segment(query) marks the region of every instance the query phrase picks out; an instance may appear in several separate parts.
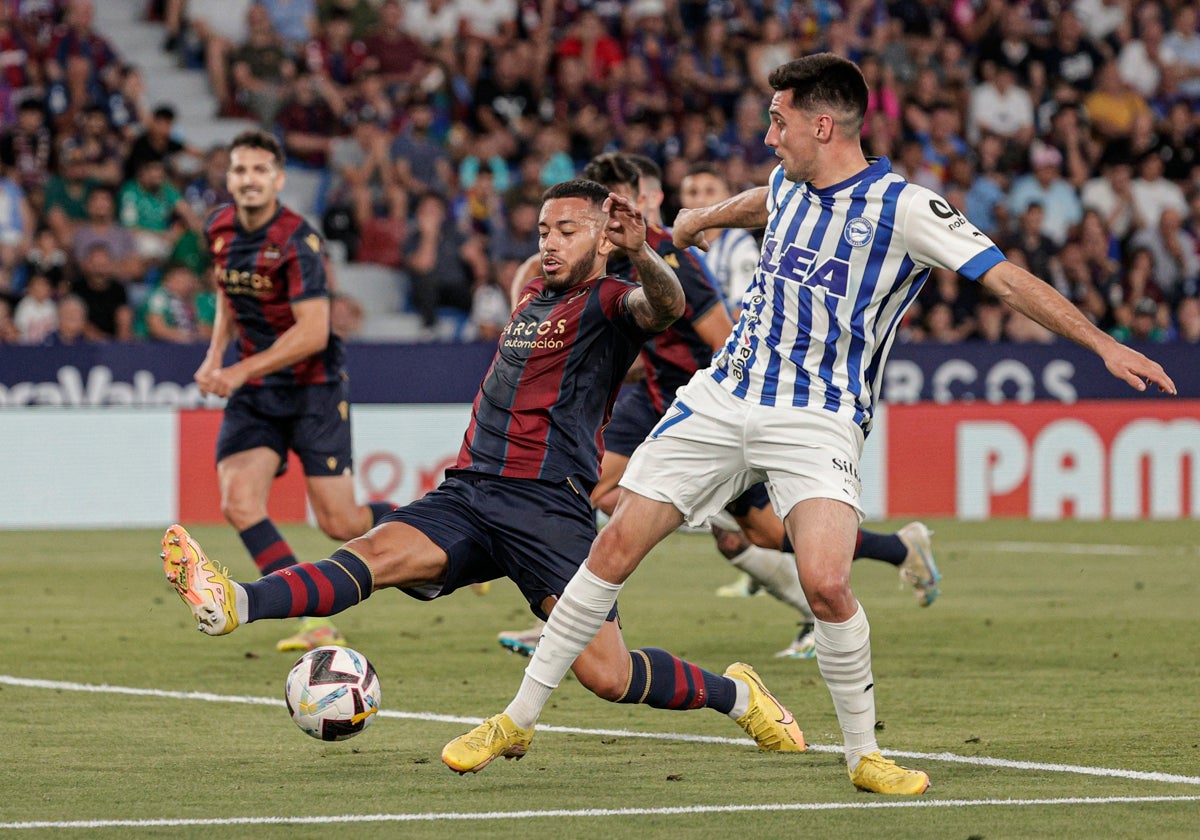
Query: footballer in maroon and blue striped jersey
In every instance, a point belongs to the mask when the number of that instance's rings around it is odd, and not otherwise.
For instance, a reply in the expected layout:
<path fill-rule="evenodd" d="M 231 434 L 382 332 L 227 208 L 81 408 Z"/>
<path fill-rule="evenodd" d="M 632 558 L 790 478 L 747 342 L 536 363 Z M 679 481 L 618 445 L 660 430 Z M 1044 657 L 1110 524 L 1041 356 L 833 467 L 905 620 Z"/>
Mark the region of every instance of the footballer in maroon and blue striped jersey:
<path fill-rule="evenodd" d="M 297 562 L 291 549 L 268 515 L 267 504 L 273 478 L 286 469 L 289 450 L 298 454 L 304 470 L 309 501 L 322 531 L 332 538 L 344 540 L 365 532 L 394 506 L 381 500 L 360 506 L 355 499 L 352 474 L 349 381 L 344 369 L 342 341 L 331 330 L 330 299 L 321 238 L 299 214 L 281 205 L 277 196 L 285 181 L 283 152 L 277 140 L 266 132 L 251 130 L 238 135 L 231 143 L 227 186 L 235 203 L 215 209 L 206 223 L 207 243 L 218 288 L 217 314 L 209 350 L 194 378 L 204 392 L 228 398 L 217 440 L 217 467 L 222 509 L 263 575 L 286 568 Z M 327 621 L 306 620 L 299 633 L 278 643 L 281 650 L 301 650 L 345 640 Z M 236 338 L 238 360 L 226 367 L 226 350 Z"/>

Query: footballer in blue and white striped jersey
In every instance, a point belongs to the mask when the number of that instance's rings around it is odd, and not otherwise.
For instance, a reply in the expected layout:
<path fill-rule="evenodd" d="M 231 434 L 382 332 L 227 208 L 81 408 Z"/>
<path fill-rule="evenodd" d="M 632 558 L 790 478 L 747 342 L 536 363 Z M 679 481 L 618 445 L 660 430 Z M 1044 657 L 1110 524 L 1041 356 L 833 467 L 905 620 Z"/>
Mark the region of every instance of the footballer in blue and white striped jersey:
<path fill-rule="evenodd" d="M 943 267 L 975 280 L 1005 258 L 997 247 L 942 197 L 893 173 L 886 158 L 879 158 L 850 179 L 823 189 L 786 179 L 782 164 L 772 172 L 767 195 L 768 220 L 755 277 L 743 298 L 743 315 L 710 370 L 715 379 L 737 396 L 765 405 L 818 407 L 850 417 L 868 431 L 885 361 L 901 319 L 933 267 Z"/>

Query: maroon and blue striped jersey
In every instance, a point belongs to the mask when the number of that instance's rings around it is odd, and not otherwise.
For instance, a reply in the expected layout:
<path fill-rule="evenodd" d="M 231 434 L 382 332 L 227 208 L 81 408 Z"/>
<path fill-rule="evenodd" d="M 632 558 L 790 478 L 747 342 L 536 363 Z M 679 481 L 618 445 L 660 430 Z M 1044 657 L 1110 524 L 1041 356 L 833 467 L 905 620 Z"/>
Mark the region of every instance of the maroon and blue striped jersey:
<path fill-rule="evenodd" d="M 245 231 L 238 222 L 234 205 L 224 205 L 211 212 L 206 224 L 207 243 L 217 283 L 232 304 L 237 327 L 239 360 L 264 351 L 295 323 L 292 305 L 303 300 L 329 297 L 323 257 L 324 246 L 321 237 L 300 215 L 281 205 L 271 221 L 252 232 Z M 326 347 L 321 351 L 288 367 L 249 381 L 247 385 L 304 385 L 334 382 L 344 375 L 344 352 L 339 338 L 331 332 Z"/>
<path fill-rule="evenodd" d="M 713 348 L 699 336 L 692 323 L 718 305 L 723 306 L 723 299 L 694 255 L 675 246 L 669 233 L 661 228 L 647 227 L 647 242 L 675 272 L 683 289 L 686 305 L 685 313 L 667 329 L 649 339 L 642 350 L 645 373 L 645 385 L 656 411 L 661 415 L 674 398 L 676 390 L 689 381 L 696 371 L 707 367 L 714 354 Z M 610 270 L 636 281 L 636 272 L 626 259 L 610 261 Z"/>
<path fill-rule="evenodd" d="M 650 333 L 638 326 L 627 304 L 627 296 L 638 287 L 611 275 L 587 281 L 564 291 L 549 291 L 540 276 L 527 285 L 499 341 L 499 348 L 479 390 L 455 468 L 515 478 L 581 482 L 585 494 L 596 484 L 603 447 L 601 428 L 608 422 L 617 391 L 629 367 Z"/>

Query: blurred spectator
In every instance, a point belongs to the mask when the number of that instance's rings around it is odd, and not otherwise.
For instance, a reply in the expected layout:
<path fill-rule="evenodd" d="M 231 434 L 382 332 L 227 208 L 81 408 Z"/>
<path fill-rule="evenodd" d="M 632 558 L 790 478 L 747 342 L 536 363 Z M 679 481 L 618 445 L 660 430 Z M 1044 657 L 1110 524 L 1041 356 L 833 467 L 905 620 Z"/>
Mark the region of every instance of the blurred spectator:
<path fill-rule="evenodd" d="M 85 302 L 88 314 L 88 336 L 97 340 L 131 340 L 133 317 L 126 288 L 114 279 L 111 263 L 107 249 L 101 244 L 96 244 L 87 252 L 81 265 L 81 276 L 72 283 L 71 291 Z"/>
<path fill-rule="evenodd" d="M 558 44 L 556 50 L 556 58 L 580 58 L 582 66 L 582 76 L 588 82 L 606 88 L 614 69 L 618 68 L 624 56 L 620 43 L 606 31 L 599 15 L 594 7 L 581 9 L 569 32 Z"/>
<path fill-rule="evenodd" d="M 340 87 L 349 86 L 358 72 L 366 66 L 368 59 L 367 47 L 356 33 L 349 12 L 342 8 L 335 6 L 319 27 L 317 37 L 310 40 L 305 49 L 305 59 L 308 69 L 318 76 L 326 78 Z"/>
<path fill-rule="evenodd" d="M 1159 126 L 1160 132 L 1154 139 L 1154 150 L 1164 162 L 1164 177 L 1177 182 L 1186 182 L 1200 163 L 1200 124 L 1195 119 L 1195 104 L 1182 100 L 1173 104 L 1169 109 L 1165 119 Z"/>
<path fill-rule="evenodd" d="M 470 312 L 474 288 L 487 279 L 486 259 L 479 236 L 463 234 L 453 223 L 449 215 L 446 199 L 436 192 L 426 192 L 416 201 L 414 225 L 405 244 L 405 260 L 412 277 L 412 299 L 426 329 L 431 331 L 436 325 L 439 307 L 457 310 L 464 319 Z"/>
<path fill-rule="evenodd" d="M 45 338 L 43 345 L 54 347 L 70 347 L 93 343 L 93 339 L 88 334 L 88 319 L 87 306 L 81 298 L 73 294 L 67 294 L 60 298 L 57 304 L 57 328 Z"/>
<path fill-rule="evenodd" d="M 427 98 L 421 97 L 409 102 L 408 122 L 392 144 L 390 151 L 399 185 L 411 194 L 417 194 L 428 191 L 446 192 L 453 179 L 453 173 L 448 152 L 433 136 L 434 108 Z"/>
<path fill-rule="evenodd" d="M 208 74 L 212 90 L 217 94 L 219 103 L 224 104 L 228 102 L 230 88 L 228 80 L 229 64 L 229 54 L 235 46 L 246 42 L 249 36 L 249 13 L 256 0 L 205 0 L 202 4 L 194 3 L 190 10 L 189 24 L 201 44 L 204 65 Z M 181 7 L 185 0 L 176 0 Z"/>
<path fill-rule="evenodd" d="M 1118 29 L 1127 24 L 1132 10 L 1132 0 L 1074 0 L 1073 9 L 1091 39 L 1098 44 L 1104 42 L 1116 33 Z"/>
<path fill-rule="evenodd" d="M 303 71 L 295 78 L 290 92 L 276 118 L 277 133 L 281 134 L 288 160 L 312 168 L 322 168 L 326 166 L 333 138 L 341 133 L 342 118 L 345 112 L 345 102 L 334 84 L 324 76 Z"/>
<path fill-rule="evenodd" d="M 109 87 L 104 102 L 108 115 L 109 123 L 123 142 L 131 142 L 138 136 L 147 120 L 148 110 L 145 104 L 144 80 L 139 69 L 130 65 L 124 65 L 114 70 L 113 79 L 114 84 Z"/>
<path fill-rule="evenodd" d="M 1072 227 L 1078 224 L 1082 217 L 1082 205 L 1074 188 L 1060 176 L 1060 168 L 1063 162 L 1062 154 L 1054 147 L 1035 143 L 1030 154 L 1031 172 L 1016 179 L 1013 184 L 1008 198 L 1008 209 L 1015 216 L 1021 216 L 1031 204 L 1040 204 L 1044 211 L 1040 230 L 1057 246 L 1064 244 Z"/>
<path fill-rule="evenodd" d="M 747 80 L 741 61 L 727 36 L 727 26 L 720 18 L 710 18 L 696 38 L 695 46 L 691 49 L 683 49 L 677 62 L 675 80 L 685 108 L 691 110 L 702 110 L 712 105 L 718 107 L 727 117 L 731 117 L 739 94 L 746 86 Z"/>
<path fill-rule="evenodd" d="M 355 126 L 352 135 L 333 140 L 330 158 L 332 178 L 327 201 L 328 212 L 348 211 L 356 234 L 351 253 L 356 253 L 363 238 L 374 234 L 373 220 L 378 217 L 388 220 L 388 224 L 397 228 L 402 227 L 407 213 L 407 195 L 398 182 L 388 154 L 388 136 L 377 123 L 363 119 Z M 394 255 L 386 262 L 394 262 L 399 255 Z"/>
<path fill-rule="evenodd" d="M 59 173 L 51 176 L 45 190 L 43 213 L 47 223 L 60 243 L 65 245 L 71 242 L 77 225 L 87 219 L 87 199 L 91 192 L 100 183 L 88 176 L 89 167 L 83 152 L 72 140 L 60 146 L 59 163 Z"/>
<path fill-rule="evenodd" d="M 167 268 L 159 285 L 152 291 L 139 309 L 135 332 L 139 337 L 173 343 L 190 343 L 202 340 L 195 305 L 195 298 L 198 288 L 197 276 L 187 266 L 176 264 Z"/>
<path fill-rule="evenodd" d="M 1108 61 L 1099 69 L 1094 90 L 1085 97 L 1083 104 L 1092 130 L 1103 140 L 1111 140 L 1129 136 L 1138 115 L 1151 113 L 1146 100 L 1130 87 L 1121 76 L 1114 61 Z"/>
<path fill-rule="evenodd" d="M 0 134 L 0 158 L 29 198 L 40 206 L 41 192 L 49 178 L 52 153 L 52 134 L 45 124 L 45 114 L 42 102 L 34 96 L 29 96 L 19 102 L 16 124 L 8 127 Z"/>
<path fill-rule="evenodd" d="M 538 224 L 541 202 L 535 201 L 520 200 L 509 207 L 506 217 L 506 224 L 493 232 L 489 240 L 489 257 L 494 264 L 508 259 L 520 262 L 538 252 L 539 237 Z"/>
<path fill-rule="evenodd" d="M 976 144 L 983 132 L 997 135 L 1009 141 L 1026 145 L 1032 140 L 1034 132 L 1034 114 L 1033 103 L 1027 91 L 1017 86 L 1015 72 L 1007 64 L 994 67 L 992 78 L 975 87 L 971 94 L 970 107 L 967 123 L 967 139 Z"/>
<path fill-rule="evenodd" d="M 195 179 L 185 186 L 183 196 L 197 218 L 204 219 L 217 207 L 231 202 L 232 198 L 227 186 L 227 171 L 229 167 L 229 153 L 226 145 L 215 145 L 209 149 L 205 156 L 203 167 Z"/>
<path fill-rule="evenodd" d="M 1182 188 L 1177 184 L 1164 177 L 1165 164 L 1160 156 L 1152 151 L 1141 155 L 1137 165 L 1137 175 L 1132 182 L 1131 189 L 1135 212 L 1141 229 L 1153 229 L 1157 227 L 1163 210 L 1172 209 L 1185 217 L 1189 209 Z"/>
<path fill-rule="evenodd" d="M 461 16 L 462 33 L 468 37 L 482 40 L 493 50 L 500 49 L 512 41 L 517 31 L 517 0 L 456 0 L 456 5 Z"/>
<path fill-rule="evenodd" d="M 1038 277 L 1047 280 L 1051 277 L 1051 261 L 1063 243 L 1056 242 L 1046 234 L 1045 208 L 1039 201 L 1032 201 L 1017 215 L 1017 228 L 1011 241 L 1025 253 L 1029 271 Z"/>
<path fill-rule="evenodd" d="M 940 193 L 943 187 L 942 181 L 932 163 L 926 158 L 923 145 L 920 140 L 913 139 L 901 142 L 896 160 L 893 164 L 894 170 L 909 181 Z"/>
<path fill-rule="evenodd" d="M 1155 283 L 1169 302 L 1178 301 L 1181 297 L 1200 295 L 1200 254 L 1196 238 L 1182 228 L 1183 217 L 1176 208 L 1165 208 L 1161 214 L 1156 228 L 1144 228 L 1132 237 L 1130 247 L 1136 249 L 1145 249 L 1153 258 Z"/>
<path fill-rule="evenodd" d="M 406 3 L 404 16 L 401 25 L 404 31 L 429 48 L 436 48 L 443 45 L 449 46 L 457 35 L 459 30 L 461 17 L 456 0 L 410 0 Z"/>
<path fill-rule="evenodd" d="M 990 344 L 996 344 L 1006 340 L 1005 332 L 1008 308 L 1002 304 L 994 296 L 988 295 L 979 301 L 976 310 L 976 330 L 970 338 Z"/>
<path fill-rule="evenodd" d="M 1136 214 L 1137 207 L 1132 197 L 1133 167 L 1128 161 L 1121 159 L 1112 159 L 1103 164 L 1099 174 L 1086 182 L 1081 191 L 1081 203 L 1086 210 L 1094 210 L 1099 214 L 1109 231 L 1119 240 L 1124 240 L 1142 225 Z"/>
<path fill-rule="evenodd" d="M 1113 328 L 1109 333 L 1122 343 L 1135 342 L 1160 342 L 1165 340 L 1167 336 L 1166 330 L 1160 325 L 1160 305 L 1150 298 L 1140 298 L 1132 307 L 1130 316 L 1127 321 Z"/>
<path fill-rule="evenodd" d="M 116 203 L 113 191 L 105 186 L 98 186 L 89 193 L 86 207 L 87 219 L 76 227 L 70 243 L 70 254 L 76 265 L 81 265 L 92 248 L 99 244 L 106 249 L 114 275 L 120 280 L 127 282 L 136 282 L 141 280 L 148 266 L 139 254 L 136 241 L 132 231 L 116 222 Z"/>
<path fill-rule="evenodd" d="M 1180 301 L 1176 311 L 1177 336 L 1179 340 L 1192 344 L 1200 344 L 1200 298 L 1190 297 Z"/>
<path fill-rule="evenodd" d="M 1136 9 L 1136 27 L 1137 37 L 1124 44 L 1117 57 L 1118 70 L 1124 82 L 1145 99 L 1152 99 L 1159 87 L 1162 76 L 1161 66 L 1163 61 L 1162 46 L 1164 31 L 1162 12 L 1157 2 L 1141 2 Z"/>
<path fill-rule="evenodd" d="M 6 150 L 0 149 L 0 294 L 6 291 L 5 285 L 11 283 L 11 273 L 25 258 L 32 244 L 36 221 L 34 213 L 22 187 L 12 176 L 13 170 L 12 161 Z"/>
<path fill-rule="evenodd" d="M 926 162 L 930 164 L 940 182 L 944 178 L 949 162 L 953 157 L 970 154 L 970 148 L 965 139 L 959 134 L 961 119 L 958 111 L 951 102 L 942 101 L 933 107 L 928 133 L 917 133 L 916 138 L 922 142 L 922 151 Z"/>
<path fill-rule="evenodd" d="M 978 57 L 981 66 L 1006 67 L 1013 71 L 1015 79 L 1024 87 L 1037 87 L 1041 66 L 1030 22 L 1028 5 L 1023 3 L 1007 3 L 999 14 L 999 21 L 980 42 Z"/>
<path fill-rule="evenodd" d="M 31 47 L 19 27 L 14 25 L 18 21 L 13 6 L 8 3 L 0 3 L 0 122 L 7 123 L 15 118 L 15 104 L 21 99 L 34 93 L 32 86 L 37 80 L 38 64 L 32 60 Z"/>
<path fill-rule="evenodd" d="M 125 181 L 135 178 L 146 161 L 157 161 L 163 163 L 168 171 L 175 172 L 173 159 L 176 154 L 185 153 L 200 161 L 203 154 L 172 136 L 176 115 L 175 109 L 168 105 L 159 105 L 155 109 L 143 132 L 133 142 L 125 161 L 124 170 Z"/>
<path fill-rule="evenodd" d="M 482 133 L 507 132 L 526 137 L 531 136 L 533 120 L 538 114 L 538 96 L 528 76 L 531 57 L 527 49 L 514 45 L 497 51 L 491 74 L 480 79 L 473 91 L 473 127 Z"/>
<path fill-rule="evenodd" d="M 12 317 L 13 322 L 20 333 L 20 342 L 29 345 L 41 344 L 57 327 L 58 320 L 56 303 L 53 296 L 54 290 L 48 278 L 40 274 L 35 274 L 28 279 L 24 295 L 17 304 Z"/>
<path fill-rule="evenodd" d="M 29 250 L 20 271 L 21 276 L 28 277 L 39 274 L 48 278 L 56 291 L 62 289 L 69 275 L 68 268 L 68 256 L 59 243 L 53 232 L 47 227 L 43 226 L 35 233 L 32 246 Z"/>
<path fill-rule="evenodd" d="M 1104 59 L 1102 53 L 1085 34 L 1085 30 L 1074 10 L 1065 7 L 1059 13 L 1050 44 L 1044 52 L 1041 59 L 1050 78 L 1061 80 L 1082 93 L 1090 92 L 1094 85 L 1094 78 Z"/>
<path fill-rule="evenodd" d="M 70 140 L 80 151 L 87 168 L 86 175 L 94 181 L 115 187 L 119 185 L 123 172 L 123 142 L 110 125 L 107 108 L 99 103 L 92 103 L 84 108 L 77 121 L 77 128 Z"/>
<path fill-rule="evenodd" d="M 221 113 L 235 114 L 240 110 L 247 112 L 264 125 L 272 124 L 281 105 L 286 86 L 295 73 L 294 63 L 288 48 L 273 27 L 266 6 L 256 5 L 250 7 L 247 17 L 247 39 L 228 52 L 228 88 L 216 92 Z"/>
<path fill-rule="evenodd" d="M 708 250 L 698 255 L 706 268 L 717 282 L 729 307 L 738 307 L 758 265 L 759 247 L 753 235 L 745 229 L 707 230 Z M 712 205 L 731 197 L 732 192 L 728 183 L 713 167 L 698 163 L 681 182 L 680 201 L 682 207 L 690 209 Z"/>
<path fill-rule="evenodd" d="M 350 26 L 348 34 L 351 39 L 362 39 L 377 28 L 379 21 L 379 15 L 376 3 L 371 0 L 317 0 L 318 23 L 323 26 L 336 17 L 344 17 Z"/>
<path fill-rule="evenodd" d="M 1177 85 L 1178 93 L 1195 103 L 1200 99 L 1200 27 L 1197 22 L 1200 14 L 1194 2 L 1179 3 L 1174 12 L 1172 30 L 1164 37 L 1160 54 L 1170 76 Z"/>
<path fill-rule="evenodd" d="M 405 7 L 399 0 L 384 0 L 380 7 L 380 24 L 376 31 L 362 39 L 368 54 L 368 66 L 379 74 L 386 89 L 391 92 L 405 94 L 422 80 L 429 71 L 423 44 L 404 29 Z"/>
<path fill-rule="evenodd" d="M 257 4 L 263 7 L 268 16 L 271 27 L 289 51 L 299 50 L 313 35 L 316 30 L 316 3 L 312 0 L 256 0 Z"/>
<path fill-rule="evenodd" d="M 121 224 L 133 232 L 139 255 L 152 264 L 162 263 L 175 251 L 183 246 L 184 233 L 190 231 L 193 239 L 202 231 L 202 224 L 174 186 L 167 181 L 165 164 L 160 160 L 149 159 L 142 162 L 135 179 L 124 184 L 118 195 L 118 218 Z"/>
<path fill-rule="evenodd" d="M 67 0 L 62 25 L 56 28 L 45 57 L 46 76 L 50 84 L 48 102 L 51 113 L 56 117 L 64 116 L 64 124 L 69 125 L 75 116 L 88 102 L 102 100 L 106 91 L 100 77 L 104 71 L 116 65 L 118 56 L 107 41 L 93 29 L 94 7 L 92 0 Z"/>

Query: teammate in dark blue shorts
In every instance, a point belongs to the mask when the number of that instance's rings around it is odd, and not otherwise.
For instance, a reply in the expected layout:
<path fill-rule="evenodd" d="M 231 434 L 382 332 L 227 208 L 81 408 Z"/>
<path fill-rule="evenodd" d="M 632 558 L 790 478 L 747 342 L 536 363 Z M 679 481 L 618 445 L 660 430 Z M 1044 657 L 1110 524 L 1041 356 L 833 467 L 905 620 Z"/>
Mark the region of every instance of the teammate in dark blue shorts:
<path fill-rule="evenodd" d="M 209 350 L 194 377 L 202 391 L 228 398 L 217 442 L 217 468 L 222 508 L 263 575 L 297 563 L 293 552 L 268 515 L 267 505 L 272 482 L 286 467 L 289 450 L 297 452 L 306 476 L 308 498 L 321 530 L 333 539 L 345 540 L 362 533 L 394 506 L 383 501 L 361 506 L 355 502 L 352 475 L 349 387 L 340 340 L 330 329 L 330 296 L 326 280 L 323 241 L 301 216 L 280 204 L 277 193 L 284 185 L 284 153 L 275 137 L 256 129 L 239 135 L 230 144 L 231 160 L 226 182 L 234 203 L 215 209 L 206 222 L 207 242 L 218 287 L 216 318 Z M 297 633 L 276 645 L 281 650 L 305 650 L 324 644 L 344 644 L 344 639 L 328 619 L 309 618 L 303 621 Z M 237 338 L 238 362 L 225 367 L 226 349 Z"/>
<path fill-rule="evenodd" d="M 479 391 L 455 467 L 434 493 L 391 513 L 368 534 L 350 541 L 327 560 L 286 568 L 251 583 L 235 584 L 178 525 L 163 536 L 164 570 L 206 634 L 221 635 L 246 622 L 295 615 L 331 615 L 362 601 L 377 589 L 396 586 L 419 598 L 438 598 L 467 583 L 507 576 L 514 580 L 536 614 L 546 616 L 579 566 L 595 533 L 587 495 L 598 479 L 600 434 L 626 371 L 648 337 L 663 330 L 685 310 L 684 296 L 674 272 L 646 242 L 646 228 L 633 202 L 592 181 L 575 179 L 547 190 L 538 223 L 542 276 L 526 287 Z M 605 627 L 576 661 L 574 672 L 582 684 L 606 700 L 671 709 L 711 708 L 729 715 L 766 750 L 802 752 L 803 736 L 790 713 L 775 700 L 749 666 L 736 662 L 720 676 L 654 648 L 627 650 L 613 608 Z M 479 733 L 446 745 L 442 761 L 458 772 L 480 769 L 473 740 L 502 733 L 509 759 L 523 755 L 532 737 L 503 713 L 488 720 Z M 637 286 L 605 273 L 608 256 L 616 250 L 627 254 L 642 281 Z"/>

